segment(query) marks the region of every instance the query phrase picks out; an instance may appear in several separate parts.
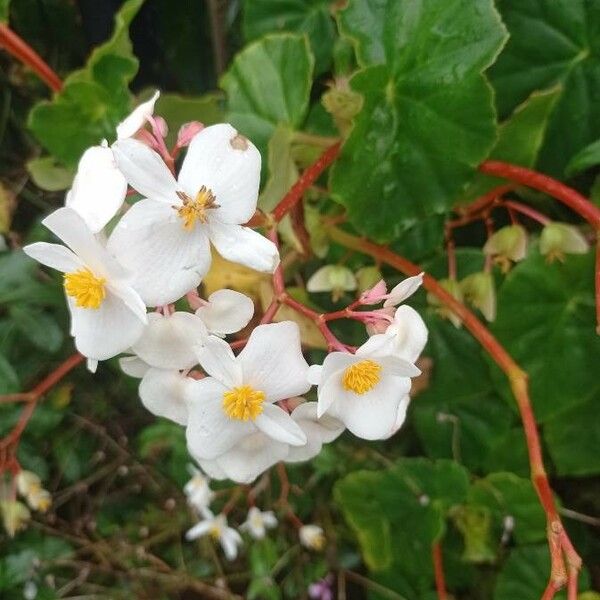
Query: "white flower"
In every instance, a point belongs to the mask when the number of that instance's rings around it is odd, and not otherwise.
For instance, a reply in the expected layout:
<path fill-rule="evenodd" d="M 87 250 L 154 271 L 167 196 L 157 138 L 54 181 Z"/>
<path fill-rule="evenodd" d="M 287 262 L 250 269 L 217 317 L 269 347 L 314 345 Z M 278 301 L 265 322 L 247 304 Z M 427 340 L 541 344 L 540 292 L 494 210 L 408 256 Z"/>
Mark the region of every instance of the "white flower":
<path fill-rule="evenodd" d="M 121 122 L 117 125 L 116 130 L 118 140 L 132 137 L 144 126 L 148 119 L 154 112 L 154 106 L 161 93 L 157 90 L 149 100 L 140 104 Z"/>
<path fill-rule="evenodd" d="M 224 258 L 264 272 L 273 272 L 279 261 L 278 251 L 273 243 L 258 233 L 241 225 L 249 220 L 255 212 L 259 187 L 261 158 L 258 150 L 229 124 L 220 124 L 203 129 L 192 139 L 177 181 L 158 154 L 142 143 L 133 139 L 119 140 L 112 146 L 117 163 L 130 185 L 147 198 L 136 203 L 123 217 L 111 235 L 108 246 L 112 253 L 135 274 L 134 285 L 148 306 L 158 306 L 173 302 L 197 286 L 210 267 L 210 242 Z"/>
<path fill-rule="evenodd" d="M 192 478 L 188 481 L 184 487 L 184 492 L 187 498 L 189 504 L 202 514 L 206 515 L 209 506 L 214 497 L 214 493 L 209 484 L 210 480 L 198 469 L 190 465 L 189 468 L 192 474 Z"/>
<path fill-rule="evenodd" d="M 262 511 L 254 506 L 249 509 L 246 520 L 240 527 L 240 530 L 248 532 L 254 539 L 259 540 L 263 539 L 265 537 L 267 529 L 271 529 L 277 526 L 277 519 L 272 511 Z"/>
<path fill-rule="evenodd" d="M 133 355 L 130 355 L 119 358 L 119 365 L 123 372 L 131 377 L 137 378 L 141 379 L 151 367 L 144 361 L 137 356 Z"/>
<path fill-rule="evenodd" d="M 202 345 L 208 336 L 204 322 L 198 316 L 185 312 L 175 312 L 169 315 L 163 315 L 157 312 L 148 313 L 148 323 L 141 336 L 132 346 L 132 350 L 137 356 L 150 366 L 162 369 L 172 369 L 183 370 L 188 369 L 198 363 L 194 348 L 198 345 Z"/>
<path fill-rule="evenodd" d="M 143 377 L 139 387 L 139 394 L 143 405 L 154 415 L 167 418 L 185 427 L 188 421 L 188 410 L 186 400 L 186 394 L 194 381 L 176 370 L 168 370 L 149 368 Z"/>
<path fill-rule="evenodd" d="M 374 352 L 381 356 L 394 355 L 411 362 L 416 361 L 426 345 L 428 337 L 428 329 L 418 312 L 409 306 L 403 305 L 396 309 L 393 322 L 389 324 L 384 333 L 372 335 L 363 346 L 365 352 L 369 353 Z"/>
<path fill-rule="evenodd" d="M 383 306 L 385 307 L 392 306 L 396 306 L 401 303 L 416 292 L 422 284 L 423 282 L 424 273 L 420 273 L 419 275 L 408 277 L 395 286 L 387 296 Z"/>
<path fill-rule="evenodd" d="M 197 309 L 195 314 L 203 321 L 208 331 L 213 334 L 221 336 L 237 332 L 244 328 L 250 321 L 254 313 L 254 305 L 251 299 L 247 296 L 239 292 L 228 289 L 222 289 L 211 294 L 201 307 Z"/>
<path fill-rule="evenodd" d="M 42 488 L 41 480 L 38 475 L 30 471 L 24 470 L 20 470 L 16 477 L 17 492 L 22 496 L 26 497 L 33 492 L 37 491 Z"/>
<path fill-rule="evenodd" d="M 323 529 L 317 525 L 311 524 L 303 525 L 299 530 L 299 538 L 302 545 L 309 549 L 313 550 L 320 551 L 324 548 L 326 540 Z"/>
<path fill-rule="evenodd" d="M 189 451 L 196 460 L 214 459 L 228 451 L 252 433 L 262 432 L 274 440 L 284 444 L 301 445 L 307 443 L 305 434 L 285 410 L 277 406 L 275 402 L 304 393 L 310 388 L 307 378 L 308 365 L 302 356 L 298 326 L 290 320 L 275 324 L 261 325 L 254 329 L 243 351 L 236 358 L 227 343 L 216 337 L 209 338 L 204 346 L 197 349 L 199 363 L 209 376 L 193 382 L 188 391 L 188 406 L 189 416 L 186 434 Z"/>
<path fill-rule="evenodd" d="M 288 444 L 276 441 L 261 431 L 256 431 L 243 438 L 228 450 L 213 459 L 197 459 L 202 469 L 214 479 L 220 480 L 229 479 L 237 483 L 246 484 L 252 483 L 257 477 L 277 463 L 285 459 L 288 455 L 290 447 Z"/>
<path fill-rule="evenodd" d="M 354 435 L 368 440 L 383 439 L 389 436 L 396 425 L 399 406 L 411 388 L 410 378 L 419 374 L 419 369 L 411 363 L 397 356 L 383 356 L 369 351 L 368 342 L 357 350 L 355 355 L 342 352 L 332 352 L 326 358 L 322 367 L 312 366 L 308 376 L 313 383 L 318 383 L 318 417 L 326 413 L 342 422 Z"/>
<path fill-rule="evenodd" d="M 344 425 L 339 421 L 330 415 L 326 414 L 318 418 L 317 413 L 318 404 L 315 402 L 304 402 L 295 408 L 291 415 L 292 419 L 296 421 L 305 434 L 308 442 L 303 446 L 297 447 L 290 447 L 285 462 L 300 462 L 308 460 L 318 455 L 320 452 L 324 443 L 329 443 L 336 439 L 344 430 Z"/>
<path fill-rule="evenodd" d="M 104 360 L 128 349 L 140 336 L 147 321 L 145 304 L 129 283 L 128 274 L 91 233 L 80 216 L 70 208 L 61 208 L 44 219 L 43 224 L 66 244 L 69 248 L 56 244 L 38 242 L 25 247 L 25 253 L 45 265 L 64 272 L 64 286 L 71 315 L 71 333 L 74 337 L 77 349 L 86 357 L 98 360 Z"/>
<path fill-rule="evenodd" d="M 119 210 L 125 200 L 127 189 L 127 181 L 116 165 L 112 150 L 105 145 L 89 147 L 81 157 L 72 186 L 65 199 L 65 205 L 76 211 L 84 220 L 93 233 L 100 232 Z"/>
<path fill-rule="evenodd" d="M 222 514 L 215 517 L 207 510 L 207 516 L 190 529 L 186 534 L 186 540 L 193 540 L 206 535 L 210 535 L 215 541 L 219 541 L 228 560 L 233 560 L 237 557 L 238 547 L 242 545 L 243 541 L 239 533 L 234 529 L 228 526 L 226 516 Z"/>

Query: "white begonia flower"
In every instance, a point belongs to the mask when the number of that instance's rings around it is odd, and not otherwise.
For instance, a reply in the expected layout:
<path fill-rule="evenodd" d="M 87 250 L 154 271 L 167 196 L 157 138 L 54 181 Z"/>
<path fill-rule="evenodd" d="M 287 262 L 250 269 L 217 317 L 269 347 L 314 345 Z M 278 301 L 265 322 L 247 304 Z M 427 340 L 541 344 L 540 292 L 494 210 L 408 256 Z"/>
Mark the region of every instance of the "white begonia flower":
<path fill-rule="evenodd" d="M 64 242 L 68 248 L 58 244 L 39 242 L 26 246 L 24 252 L 39 262 L 64 273 L 64 286 L 71 318 L 71 334 L 75 339 L 75 344 L 79 352 L 90 359 L 105 360 L 127 350 L 141 335 L 147 321 L 146 308 L 142 300 L 131 286 L 126 271 L 106 250 L 89 230 L 81 217 L 71 209 L 62 207 L 41 221 L 47 228 Z"/>
<path fill-rule="evenodd" d="M 211 480 L 203 474 L 200 470 L 191 465 L 188 467 L 193 477 L 184 485 L 184 492 L 190 505 L 203 515 L 207 515 L 207 510 L 215 495 L 209 484 Z"/>
<path fill-rule="evenodd" d="M 46 489 L 41 488 L 33 491 L 28 495 L 26 499 L 28 504 L 31 509 L 39 512 L 46 513 L 50 507 L 52 503 L 52 498 L 50 493 Z"/>
<path fill-rule="evenodd" d="M 318 406 L 317 402 L 305 402 L 296 407 L 291 414 L 292 419 L 296 421 L 307 437 L 307 442 L 304 446 L 296 447 L 290 447 L 285 462 L 300 462 L 308 460 L 318 455 L 320 452 L 324 443 L 329 443 L 335 440 L 344 430 L 344 424 L 327 414 L 317 418 L 317 410 Z"/>
<path fill-rule="evenodd" d="M 254 304 L 249 297 L 239 292 L 228 289 L 221 289 L 211 294 L 205 304 L 196 310 L 195 314 L 203 321 L 208 331 L 215 335 L 223 336 L 240 331 L 250 322 L 254 313 Z"/>
<path fill-rule="evenodd" d="M 215 458 L 209 460 L 196 458 L 203 470 L 213 478 L 218 480 L 229 479 L 237 483 L 250 484 L 259 476 L 278 462 L 284 460 L 288 455 L 290 447 L 288 444 L 276 441 L 261 431 L 257 431 L 245 437 L 227 451 Z"/>
<path fill-rule="evenodd" d="M 329 353 L 321 367 L 312 366 L 309 372 L 309 378 L 312 383 L 318 383 L 318 417 L 326 413 L 338 419 L 356 436 L 367 440 L 384 439 L 389 436 L 395 427 L 400 403 L 409 392 L 411 385 L 410 377 L 418 376 L 421 372 L 415 365 L 397 356 L 381 356 L 377 353 L 372 353 L 366 343 L 357 350 L 355 355 L 342 352 Z"/>
<path fill-rule="evenodd" d="M 225 259 L 265 272 L 273 272 L 279 261 L 278 250 L 272 242 L 256 232 L 241 225 L 249 220 L 255 212 L 259 187 L 261 159 L 257 148 L 228 124 L 219 124 L 203 129 L 191 141 L 177 181 L 159 155 L 141 142 L 131 139 L 119 140 L 112 147 L 118 165 L 132 187 L 146 197 L 132 206 L 115 228 L 108 242 L 108 248 L 134 275 L 133 284 L 148 306 L 158 306 L 173 302 L 197 286 L 211 265 L 210 242 Z"/>
<path fill-rule="evenodd" d="M 175 312 L 169 315 L 163 315 L 157 312 L 148 313 L 148 323 L 141 336 L 132 346 L 132 351 L 148 365 L 161 369 L 171 369 L 182 370 L 189 369 L 198 362 L 194 348 L 204 343 L 208 335 L 204 322 L 198 316 L 185 312 Z"/>
<path fill-rule="evenodd" d="M 299 528 L 299 538 L 302 545 L 311 550 L 320 551 L 324 548 L 326 541 L 323 529 L 316 525 L 310 523 Z"/>
<path fill-rule="evenodd" d="M 388 439 L 392 437 L 400 429 L 404 422 L 406 418 L 407 411 L 411 400 L 409 394 L 406 394 L 401 400 L 399 404 L 395 422 L 388 436 L 381 439 Z"/>
<path fill-rule="evenodd" d="M 65 205 L 74 210 L 82 217 L 92 232 L 97 233 L 102 230 L 118 211 L 125 200 L 127 189 L 127 181 L 116 165 L 112 151 L 104 141 L 103 145 L 88 148 L 81 157 L 72 186 L 65 198 Z"/>
<path fill-rule="evenodd" d="M 176 370 L 167 370 L 151 368 L 143 376 L 139 388 L 139 395 L 144 407 L 155 415 L 169 419 L 180 425 L 185 426 L 188 421 L 188 409 L 186 401 L 186 394 L 193 381 Z"/>
<path fill-rule="evenodd" d="M 280 323 L 261 325 L 254 329 L 241 353 L 236 358 L 227 342 L 213 336 L 208 339 L 205 345 L 196 349 L 199 363 L 209 376 L 201 380 L 193 381 L 188 390 L 188 408 L 189 416 L 186 434 L 189 451 L 196 460 L 214 459 L 228 451 L 252 433 L 262 432 L 274 440 L 284 444 L 301 445 L 306 443 L 306 435 L 288 413 L 274 403 L 304 393 L 310 388 L 307 378 L 308 366 L 302 355 L 298 325 L 288 320 Z"/>
<path fill-rule="evenodd" d="M 424 272 L 418 275 L 406 278 L 395 286 L 388 295 L 383 305 L 384 307 L 397 306 L 415 293 L 421 286 L 423 282 Z"/>
<path fill-rule="evenodd" d="M 237 557 L 238 551 L 238 546 L 242 545 L 243 541 L 239 533 L 234 529 L 228 526 L 226 516 L 222 514 L 214 516 L 208 510 L 205 518 L 192 527 L 186 534 L 186 539 L 191 541 L 209 534 L 213 540 L 218 541 L 221 545 L 227 559 L 231 561 Z"/>
<path fill-rule="evenodd" d="M 265 538 L 267 529 L 271 529 L 276 527 L 278 522 L 273 512 L 274 511 L 262 511 L 253 505 L 249 510 L 247 516 L 246 521 L 240 526 L 240 530 L 247 531 L 255 540 L 260 540 Z"/>
<path fill-rule="evenodd" d="M 24 470 L 20 470 L 16 477 L 17 492 L 22 496 L 26 497 L 32 493 L 41 489 L 42 489 L 42 482 L 38 475 L 30 471 Z"/>
<path fill-rule="evenodd" d="M 404 305 L 396 309 L 393 322 L 386 328 L 385 333 L 373 334 L 363 346 L 364 352 L 377 354 L 381 356 L 392 355 L 402 358 L 412 363 L 420 356 L 427 342 L 428 336 L 428 328 L 419 313 L 410 306 Z"/>
<path fill-rule="evenodd" d="M 133 355 L 130 355 L 119 358 L 119 365 L 122 371 L 127 375 L 131 377 L 141 379 L 148 371 L 151 367 L 144 361 L 137 356 Z"/>
<path fill-rule="evenodd" d="M 145 125 L 149 117 L 153 116 L 155 104 L 161 94 L 157 89 L 152 97 L 147 101 L 140 104 L 121 122 L 117 125 L 116 130 L 118 140 L 132 137 Z"/>

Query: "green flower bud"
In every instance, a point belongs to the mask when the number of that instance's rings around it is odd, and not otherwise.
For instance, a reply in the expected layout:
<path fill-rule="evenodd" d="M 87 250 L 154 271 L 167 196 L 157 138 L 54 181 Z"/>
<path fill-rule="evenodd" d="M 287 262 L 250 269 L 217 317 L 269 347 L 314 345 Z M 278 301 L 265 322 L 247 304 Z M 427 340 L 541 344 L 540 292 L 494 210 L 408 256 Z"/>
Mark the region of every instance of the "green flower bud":
<path fill-rule="evenodd" d="M 494 281 L 491 273 L 481 272 L 477 272 L 466 277 L 459 283 L 464 297 L 469 303 L 481 311 L 487 321 L 494 321 L 496 316 L 496 295 Z"/>
<path fill-rule="evenodd" d="M 449 308 L 445 305 L 433 294 L 430 291 L 427 295 L 427 302 L 433 307 L 438 315 L 451 321 L 456 328 L 460 328 L 462 325 L 462 320 Z M 462 303 L 463 299 L 462 291 L 459 283 L 454 279 L 444 279 L 439 281 L 440 285 L 447 291 L 457 300 Z"/>
<path fill-rule="evenodd" d="M 542 255 L 546 256 L 548 261 L 551 262 L 556 259 L 563 261 L 565 254 L 585 254 L 589 249 L 589 245 L 586 239 L 576 227 L 565 223 L 557 222 L 552 222 L 544 227 L 541 234 L 540 241 L 540 251 Z"/>
<path fill-rule="evenodd" d="M 379 269 L 374 266 L 360 268 L 356 273 L 357 287 L 358 291 L 361 292 L 371 288 L 384 278 L 383 277 Z"/>
<path fill-rule="evenodd" d="M 484 253 L 494 257 L 495 262 L 500 265 L 503 272 L 507 272 L 510 268 L 511 262 L 518 262 L 524 259 L 526 255 L 527 245 L 527 231 L 520 225 L 511 225 L 502 228 L 495 232 L 487 241 L 483 248 Z"/>
<path fill-rule="evenodd" d="M 310 278 L 307 283 L 307 290 L 310 292 L 332 292 L 333 301 L 337 301 L 342 296 L 344 292 L 356 290 L 357 286 L 357 282 L 353 273 L 349 268 L 339 265 L 327 265 L 317 270 Z"/>
<path fill-rule="evenodd" d="M 15 536 L 17 532 L 25 528 L 31 517 L 30 511 L 28 509 L 24 504 L 15 500 L 5 500 L 0 502 L 0 510 L 2 516 L 4 527 L 7 533 L 11 538 Z"/>
<path fill-rule="evenodd" d="M 362 96 L 356 92 L 350 89 L 347 80 L 341 78 L 336 81 L 333 87 L 323 94 L 321 101 L 326 111 L 331 114 L 336 125 L 342 135 L 346 135 L 349 131 L 353 118 L 360 112 L 363 103 Z"/>

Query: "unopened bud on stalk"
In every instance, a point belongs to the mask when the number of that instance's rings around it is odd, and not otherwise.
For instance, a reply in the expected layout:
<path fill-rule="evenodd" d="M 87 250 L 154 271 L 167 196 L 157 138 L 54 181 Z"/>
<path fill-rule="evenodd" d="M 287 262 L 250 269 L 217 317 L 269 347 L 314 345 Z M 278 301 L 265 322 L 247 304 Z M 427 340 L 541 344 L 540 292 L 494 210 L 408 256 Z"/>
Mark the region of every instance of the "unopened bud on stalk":
<path fill-rule="evenodd" d="M 564 261 L 564 254 L 585 254 L 589 249 L 589 244 L 585 238 L 576 227 L 565 223 L 557 222 L 552 222 L 545 226 L 541 233 L 540 242 L 540 253 L 545 256 L 550 263 L 555 260 Z"/>
<path fill-rule="evenodd" d="M 0 510 L 2 517 L 4 527 L 9 537 L 13 538 L 17 532 L 25 528 L 31 517 L 30 512 L 26 506 L 20 502 L 15 500 L 5 500 L 0 502 Z"/>
<path fill-rule="evenodd" d="M 451 321 L 455 327 L 460 328 L 462 325 L 462 320 L 450 308 L 445 305 L 432 293 L 427 293 L 427 302 L 433 307 L 438 315 Z M 439 281 L 439 284 L 457 300 L 462 303 L 463 301 L 463 296 L 460 284 L 454 279 L 444 279 Z"/>
<path fill-rule="evenodd" d="M 470 304 L 479 309 L 486 319 L 491 322 L 495 320 L 496 314 L 496 295 L 493 277 L 491 273 L 481 272 L 477 272 L 466 277 L 459 283 L 464 297 Z"/>
<path fill-rule="evenodd" d="M 315 272 L 310 278 L 307 283 L 307 290 L 310 292 L 332 292 L 332 298 L 334 302 L 340 299 L 344 292 L 349 291 L 354 291 L 357 287 L 357 282 L 353 273 L 349 268 L 339 265 L 326 265 Z"/>
<path fill-rule="evenodd" d="M 324 107 L 332 116 L 336 125 L 344 136 L 348 133 L 354 116 L 360 112 L 362 105 L 362 96 L 356 92 L 350 89 L 347 78 L 338 78 L 329 90 L 323 94 L 321 100 Z"/>
<path fill-rule="evenodd" d="M 188 146 L 194 136 L 202 130 L 205 126 L 200 122 L 196 121 L 192 121 L 182 125 L 178 132 L 178 135 L 176 145 L 180 148 Z"/>
<path fill-rule="evenodd" d="M 381 272 L 376 266 L 367 266 L 359 269 L 356 273 L 357 288 L 359 292 L 364 292 L 372 288 L 383 281 Z M 384 295 L 385 293 L 385 281 L 383 283 Z"/>
<path fill-rule="evenodd" d="M 494 261 L 500 266 L 501 270 L 505 273 L 509 270 L 512 262 L 518 262 L 524 259 L 526 255 L 527 245 L 527 231 L 520 225 L 510 225 L 500 229 L 490 236 L 483 248 L 484 253 L 494 257 Z"/>

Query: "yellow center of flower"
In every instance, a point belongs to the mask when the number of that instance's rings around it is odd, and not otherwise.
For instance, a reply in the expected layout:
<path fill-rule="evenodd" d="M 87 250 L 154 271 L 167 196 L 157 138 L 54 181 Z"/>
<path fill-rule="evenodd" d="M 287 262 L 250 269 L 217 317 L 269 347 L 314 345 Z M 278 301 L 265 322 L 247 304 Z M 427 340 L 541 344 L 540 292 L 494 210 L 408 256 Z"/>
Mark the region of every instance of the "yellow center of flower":
<path fill-rule="evenodd" d="M 209 532 L 210 537 L 215 541 L 219 541 L 221 536 L 221 533 L 219 527 L 215 525 L 216 526 L 212 526 Z"/>
<path fill-rule="evenodd" d="M 192 230 L 197 221 L 203 223 L 207 223 L 207 209 L 218 208 L 219 204 L 216 204 L 216 199 L 212 191 L 205 186 L 202 186 L 193 200 L 183 192 L 176 192 L 183 203 L 181 207 L 176 207 L 179 217 L 183 220 L 183 225 L 186 230 Z"/>
<path fill-rule="evenodd" d="M 378 384 L 380 380 L 381 365 L 372 360 L 368 359 L 357 362 L 346 368 L 342 377 L 342 386 L 347 391 L 351 391 L 357 394 L 363 394 L 371 390 L 374 386 Z"/>
<path fill-rule="evenodd" d="M 76 306 L 86 308 L 98 309 L 102 303 L 106 296 L 105 285 L 106 279 L 95 276 L 89 269 L 85 268 L 72 273 L 68 273 L 64 275 L 64 287 L 67 294 L 75 299 Z"/>
<path fill-rule="evenodd" d="M 253 420 L 263 411 L 263 404 L 265 397 L 264 392 L 256 390 L 246 384 L 223 393 L 223 407 L 226 414 L 231 418 L 246 421 L 250 419 Z"/>

